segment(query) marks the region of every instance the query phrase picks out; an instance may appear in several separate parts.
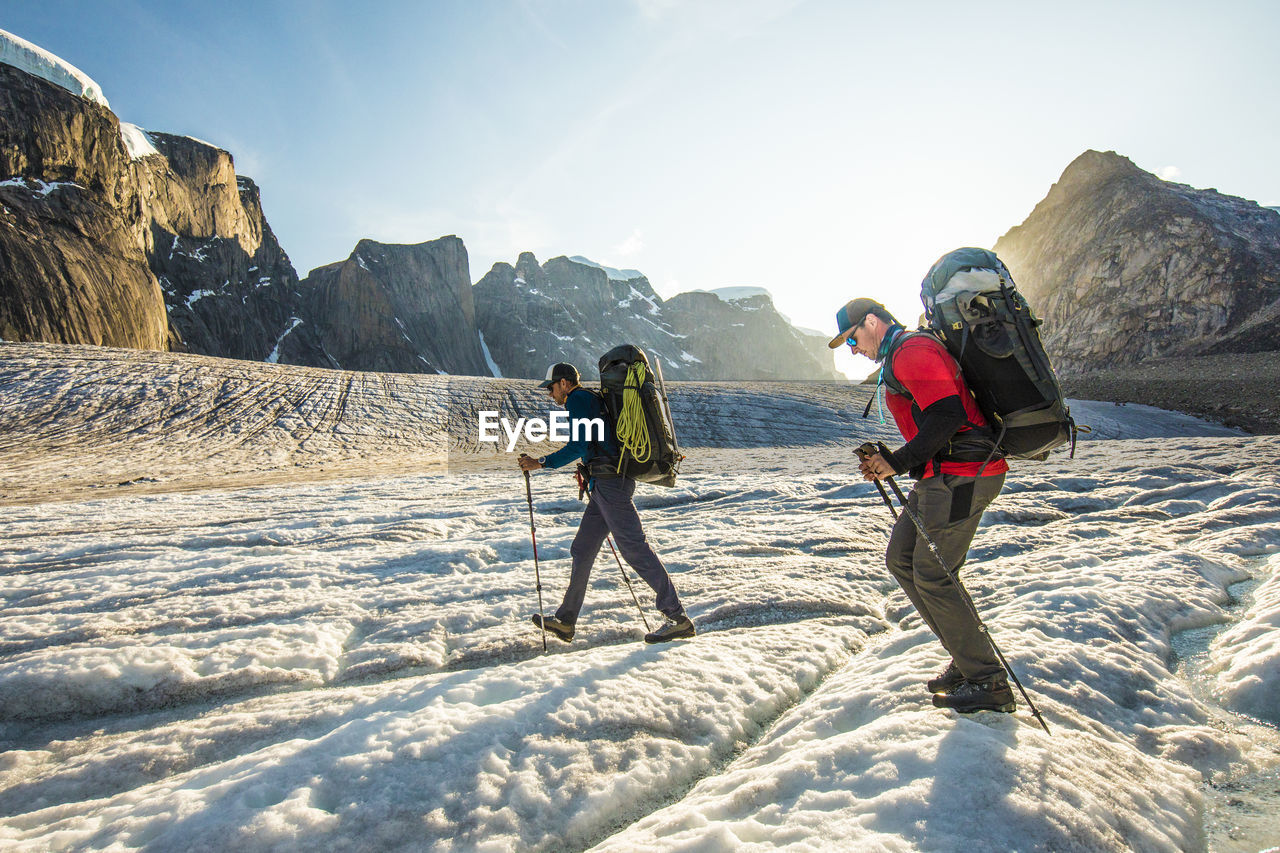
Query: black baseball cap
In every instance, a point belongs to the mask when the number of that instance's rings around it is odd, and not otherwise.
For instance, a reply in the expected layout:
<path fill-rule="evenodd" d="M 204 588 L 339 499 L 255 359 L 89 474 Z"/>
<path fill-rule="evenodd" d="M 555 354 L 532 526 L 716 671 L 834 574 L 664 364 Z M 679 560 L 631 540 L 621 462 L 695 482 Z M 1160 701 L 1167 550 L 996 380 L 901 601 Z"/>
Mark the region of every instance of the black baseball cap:
<path fill-rule="evenodd" d="M 546 379 L 538 387 L 543 389 L 548 388 L 556 382 L 562 379 L 566 379 L 570 380 L 572 384 L 578 384 L 580 380 L 580 375 L 576 367 L 568 363 L 557 363 L 548 368 Z"/>
<path fill-rule="evenodd" d="M 846 342 L 851 331 L 860 324 L 871 311 L 875 309 L 884 310 L 884 306 L 880 303 L 869 298 L 862 297 L 850 301 L 838 310 L 836 316 L 839 332 L 828 344 L 829 348 L 834 349 Z"/>

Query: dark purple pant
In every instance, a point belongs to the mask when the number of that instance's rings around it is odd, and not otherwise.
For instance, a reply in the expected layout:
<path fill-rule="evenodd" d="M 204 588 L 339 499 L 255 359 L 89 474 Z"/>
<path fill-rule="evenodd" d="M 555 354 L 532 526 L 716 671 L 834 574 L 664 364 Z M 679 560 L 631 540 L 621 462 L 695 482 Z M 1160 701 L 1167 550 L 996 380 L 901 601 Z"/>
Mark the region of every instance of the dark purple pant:
<path fill-rule="evenodd" d="M 658 610 L 670 618 L 684 612 L 673 584 L 662 562 L 647 541 L 632 497 L 637 482 L 629 478 L 596 479 L 590 499 L 571 547 L 572 570 L 569 584 L 562 603 L 555 615 L 558 620 L 570 625 L 575 624 L 582 607 L 593 564 L 607 535 L 611 533 L 623 558 L 656 593 Z"/>

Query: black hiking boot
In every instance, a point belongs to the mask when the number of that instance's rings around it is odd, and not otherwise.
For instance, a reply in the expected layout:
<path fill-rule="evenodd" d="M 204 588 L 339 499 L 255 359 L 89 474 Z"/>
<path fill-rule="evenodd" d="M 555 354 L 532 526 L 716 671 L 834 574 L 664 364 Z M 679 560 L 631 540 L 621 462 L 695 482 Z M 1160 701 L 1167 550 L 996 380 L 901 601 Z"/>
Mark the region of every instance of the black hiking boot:
<path fill-rule="evenodd" d="M 532 616 L 532 623 L 547 631 L 566 643 L 571 641 L 575 632 L 574 626 L 563 622 L 553 616 L 544 618 L 537 614 Z"/>
<path fill-rule="evenodd" d="M 932 700 L 936 707 L 953 709 L 961 713 L 971 713 L 985 710 L 1009 713 L 1016 711 L 1016 701 L 1005 676 L 999 675 L 984 681 L 965 680 L 948 693 L 933 695 Z"/>
<path fill-rule="evenodd" d="M 948 693 L 962 683 L 965 679 L 953 659 L 938 676 L 926 682 L 927 689 L 932 693 Z"/>
<path fill-rule="evenodd" d="M 695 625 L 684 613 L 676 617 L 667 617 L 666 623 L 650 633 L 645 635 L 644 639 L 646 643 L 653 644 L 666 642 L 678 639 L 695 637 L 696 633 Z"/>

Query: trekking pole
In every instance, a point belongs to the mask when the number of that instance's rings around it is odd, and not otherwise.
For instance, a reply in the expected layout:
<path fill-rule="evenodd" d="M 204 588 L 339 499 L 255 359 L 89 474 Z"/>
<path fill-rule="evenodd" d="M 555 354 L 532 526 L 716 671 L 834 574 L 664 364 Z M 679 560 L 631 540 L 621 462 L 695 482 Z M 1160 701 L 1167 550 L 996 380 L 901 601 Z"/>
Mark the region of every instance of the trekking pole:
<path fill-rule="evenodd" d="M 614 555 L 621 573 L 633 600 L 640 614 L 647 633 L 651 630 L 643 609 L 639 603 L 628 575 L 623 567 L 622 563 L 612 541 L 611 536 L 607 535 L 606 538 Z"/>
<path fill-rule="evenodd" d="M 883 484 L 878 479 L 873 481 L 885 504 L 896 522 L 898 518 L 898 514 Z M 877 452 L 873 446 L 868 442 L 855 449 L 855 452 L 862 461 L 866 461 L 872 455 Z"/>
<path fill-rule="evenodd" d="M 523 472 L 526 486 L 526 492 L 529 511 L 531 534 L 535 567 L 535 576 L 539 610 L 539 626 L 541 630 L 544 653 L 547 652 L 547 645 L 545 621 L 543 610 L 542 590 L 536 543 L 536 530 L 534 522 L 533 506 L 531 494 L 530 474 L 527 470 Z"/>
<path fill-rule="evenodd" d="M 874 480 L 875 484 L 883 500 L 895 521 L 898 519 L 898 513 L 892 503 L 884 486 L 879 480 Z"/>
<path fill-rule="evenodd" d="M 1017 687 L 1035 718 L 1050 736 L 1049 727 L 996 643 L 969 594 L 962 584 L 956 571 L 951 568 L 943 557 L 938 547 L 926 530 L 922 520 L 909 505 L 905 496 L 892 477 L 884 477 L 898 498 L 904 512 L 914 525 L 934 556 L 961 594 L 962 598 L 976 621 L 979 631 L 986 636 L 1001 664 Z M 863 445 L 859 450 L 859 456 L 864 459 L 869 457 L 870 453 L 863 455 L 868 445 Z M 879 444 L 877 451 L 883 455 L 889 451 L 883 444 Z M 888 504 L 888 496 L 881 487 L 881 492 Z"/>

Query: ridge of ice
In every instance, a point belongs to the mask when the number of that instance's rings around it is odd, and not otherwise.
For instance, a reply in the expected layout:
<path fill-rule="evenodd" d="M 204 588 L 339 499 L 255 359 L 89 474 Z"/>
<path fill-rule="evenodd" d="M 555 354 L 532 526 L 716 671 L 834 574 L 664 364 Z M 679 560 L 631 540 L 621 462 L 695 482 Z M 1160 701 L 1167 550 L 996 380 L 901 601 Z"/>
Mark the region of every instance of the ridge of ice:
<path fill-rule="evenodd" d="M 5 30 L 0 30 L 0 61 L 47 81 L 109 109 L 109 104 L 97 83 L 73 65 L 52 53 Z"/>
<path fill-rule="evenodd" d="M 731 286 L 705 290 L 697 290 L 693 292 L 702 292 L 714 294 L 723 301 L 730 302 L 762 295 L 772 298 L 770 291 L 763 287 L 751 286 Z"/>
<path fill-rule="evenodd" d="M 621 270 L 600 264 L 582 256 L 572 256 L 568 259 L 573 262 L 603 270 L 610 280 L 621 281 L 627 281 L 645 277 L 640 271 L 632 269 Z"/>

